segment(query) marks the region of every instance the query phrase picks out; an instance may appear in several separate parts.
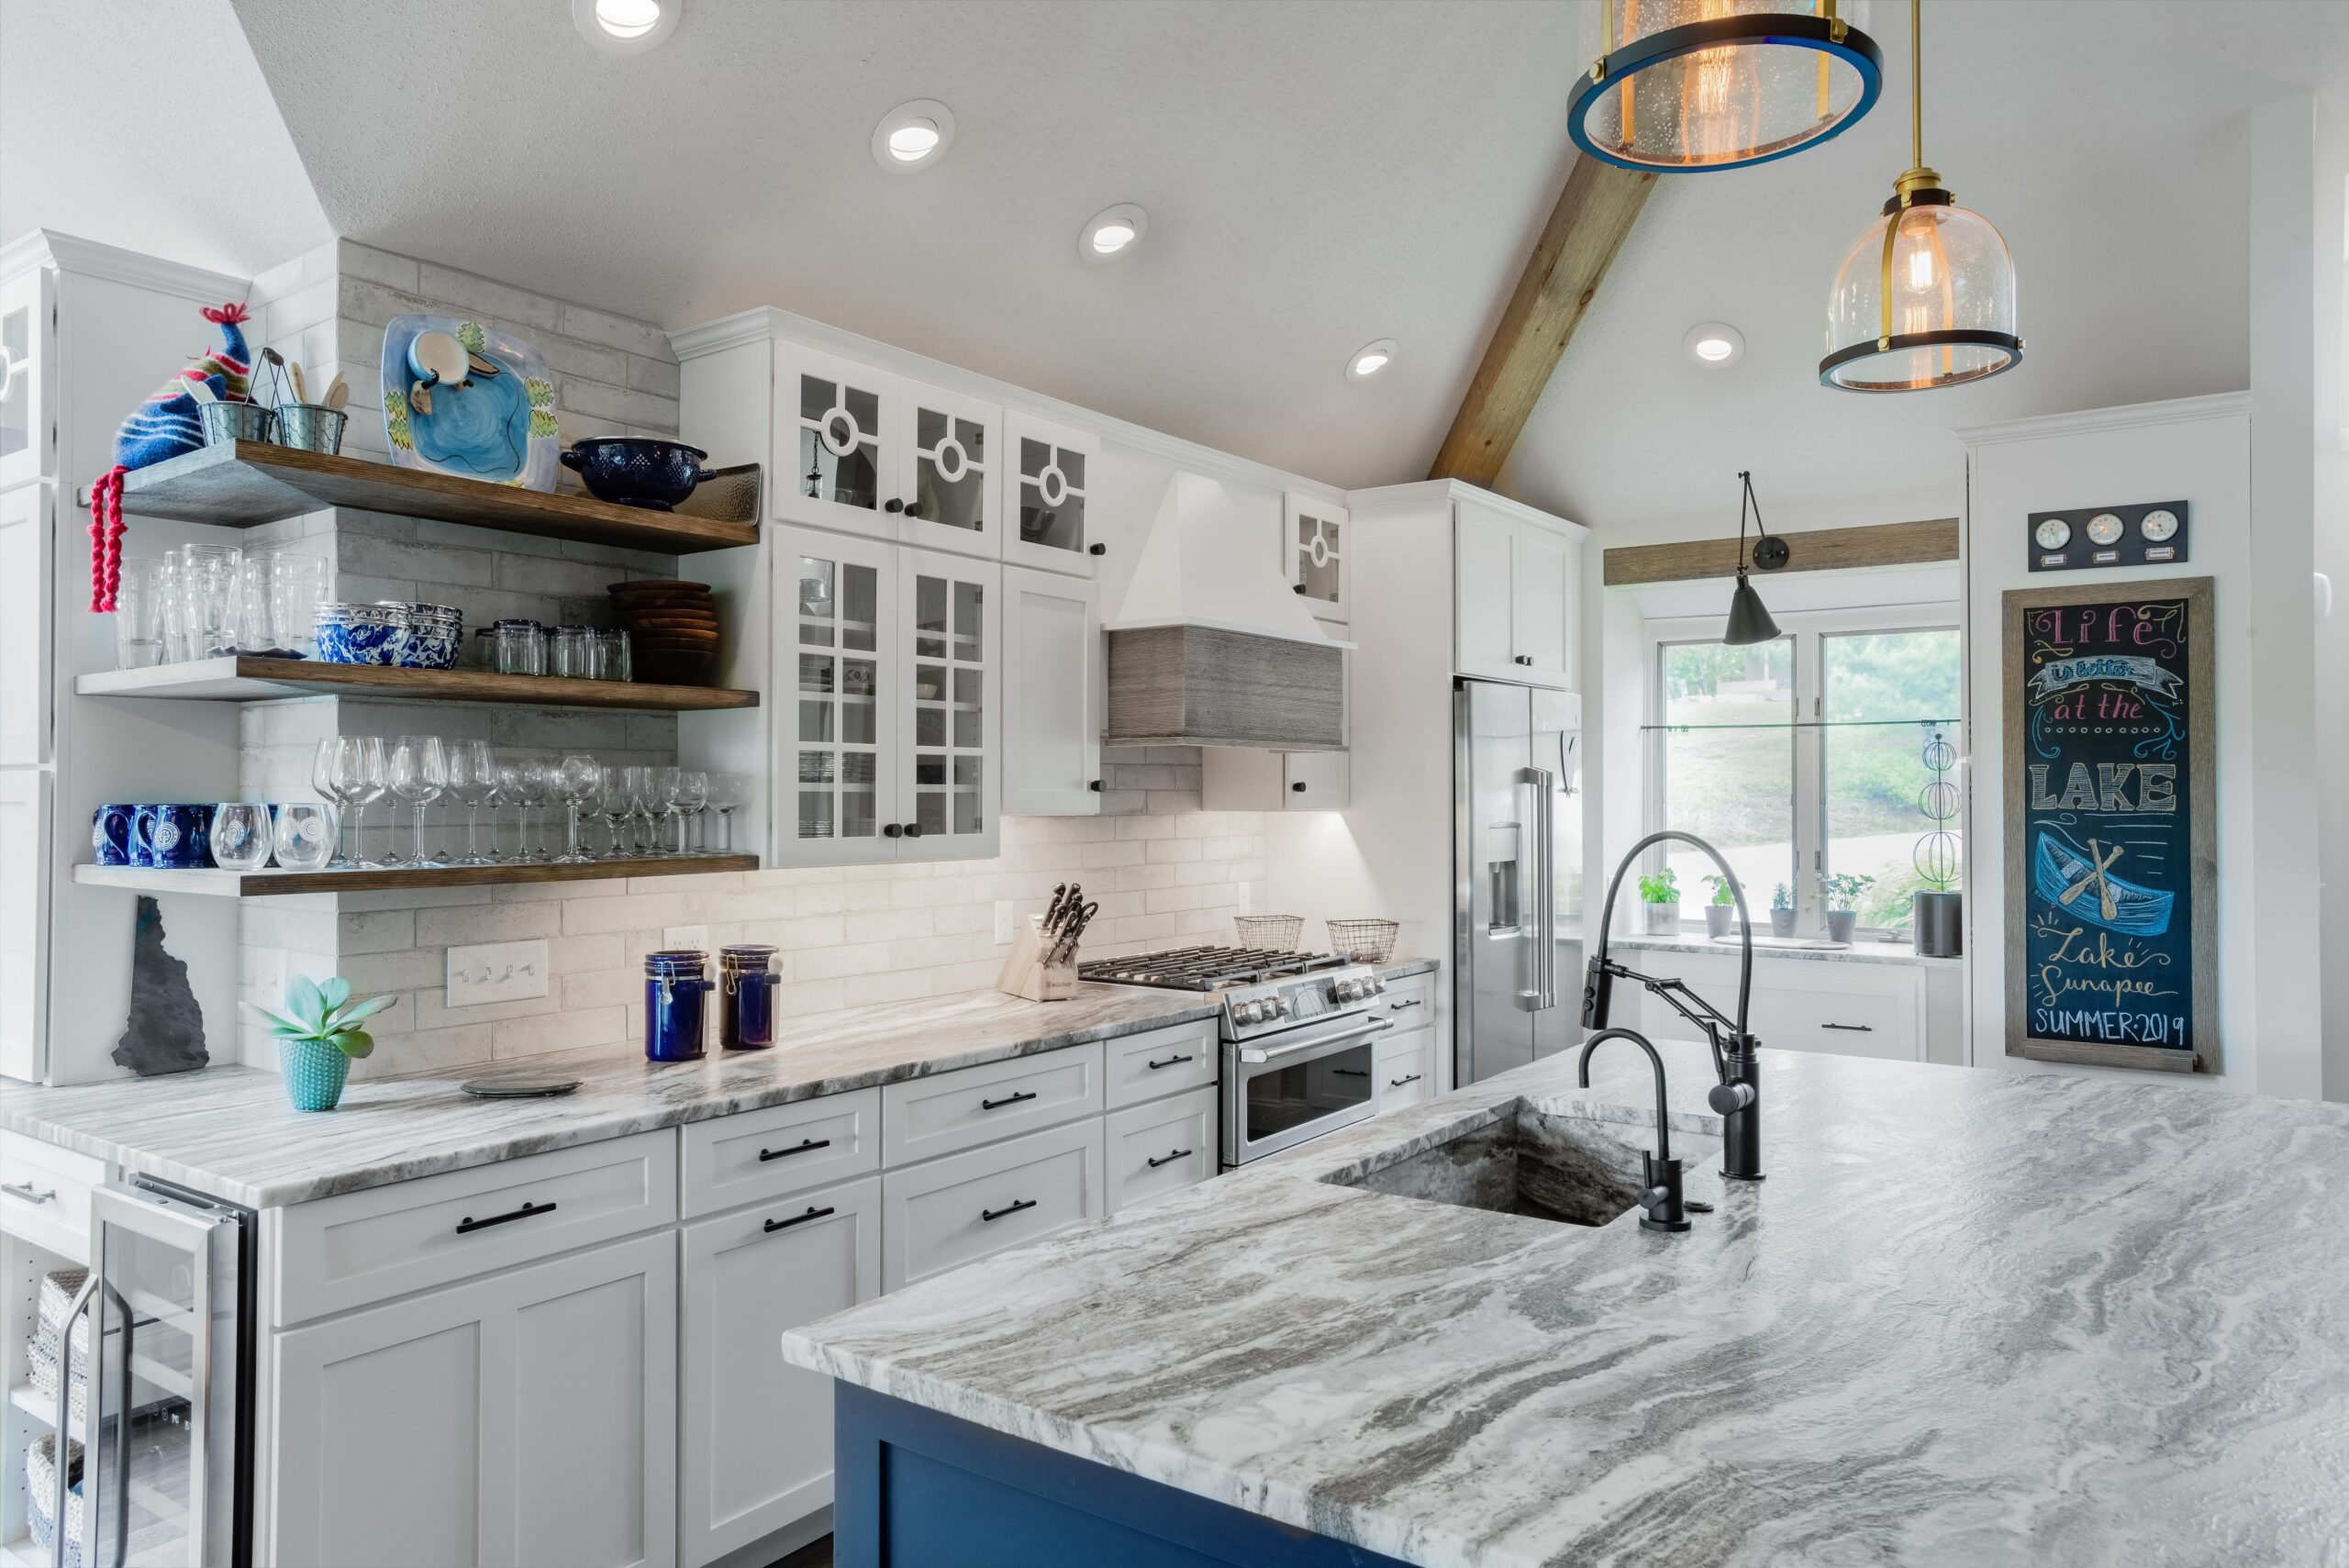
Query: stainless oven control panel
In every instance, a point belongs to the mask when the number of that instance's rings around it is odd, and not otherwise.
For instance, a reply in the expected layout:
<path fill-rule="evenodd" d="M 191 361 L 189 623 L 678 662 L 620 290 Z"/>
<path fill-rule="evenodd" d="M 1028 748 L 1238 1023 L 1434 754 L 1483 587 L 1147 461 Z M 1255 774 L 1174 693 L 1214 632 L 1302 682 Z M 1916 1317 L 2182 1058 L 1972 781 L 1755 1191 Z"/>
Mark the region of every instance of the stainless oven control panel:
<path fill-rule="evenodd" d="M 1321 1019 L 1364 1011 L 1386 988 L 1384 981 L 1369 966 L 1347 966 L 1282 980 L 1233 988 L 1223 993 L 1226 1040 L 1249 1040 Z"/>

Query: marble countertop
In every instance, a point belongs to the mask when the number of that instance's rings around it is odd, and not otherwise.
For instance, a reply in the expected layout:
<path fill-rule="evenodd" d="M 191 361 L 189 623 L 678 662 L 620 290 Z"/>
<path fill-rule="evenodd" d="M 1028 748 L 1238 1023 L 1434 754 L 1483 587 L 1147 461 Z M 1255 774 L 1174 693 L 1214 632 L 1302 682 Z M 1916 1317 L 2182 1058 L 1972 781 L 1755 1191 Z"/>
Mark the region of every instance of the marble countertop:
<path fill-rule="evenodd" d="M 701 1062 L 654 1065 L 632 1044 L 549 1053 L 512 1062 L 353 1082 L 334 1113 L 293 1112 L 277 1073 L 233 1065 L 168 1076 L 54 1087 L 0 1081 L 0 1126 L 258 1209 L 556 1149 L 1108 1039 L 1215 1016 L 1217 1005 L 1194 993 L 1085 983 L 1070 1001 L 1034 1004 L 990 991 L 848 1009 L 786 1021 L 777 1047 L 763 1052 L 711 1052 Z M 560 1098 L 483 1100 L 461 1093 L 463 1081 L 518 1068 L 581 1079 L 579 1089 Z M 1389 979 L 1436 969 L 1435 961 L 1402 959 L 1380 967 Z"/>
<path fill-rule="evenodd" d="M 1688 1195 L 1718 1206 L 1682 1236 L 1641 1231 L 1636 1212 L 1591 1229 L 1335 1184 L 1536 1100 L 1569 1115 L 1653 1125 L 1652 1079 L 1635 1050 L 1600 1051 L 1595 1090 L 1575 1092 L 1572 1063 L 1555 1057 L 1319 1140 L 1150 1206 L 925 1282 L 785 1336 L 785 1358 L 950 1414 L 1431 1568 L 1533 1568 L 1537 1565 L 2217 1564 L 2339 1562 L 2349 1521 L 2349 1108 L 2239 1095 L 2208 1085 L 1940 1067 L 1765 1051 L 1764 1184 L 1726 1184 L 1711 1158 L 1690 1172 Z M 1709 1131 L 1703 1049 L 1667 1044 L 1675 1126 Z"/>

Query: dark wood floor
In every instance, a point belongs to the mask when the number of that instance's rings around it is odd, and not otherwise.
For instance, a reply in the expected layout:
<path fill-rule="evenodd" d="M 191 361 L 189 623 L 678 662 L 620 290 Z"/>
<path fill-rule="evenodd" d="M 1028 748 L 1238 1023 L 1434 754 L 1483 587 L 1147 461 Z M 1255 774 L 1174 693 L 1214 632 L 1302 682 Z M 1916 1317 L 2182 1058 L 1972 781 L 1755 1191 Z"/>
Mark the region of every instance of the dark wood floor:
<path fill-rule="evenodd" d="M 828 1536 L 774 1563 L 771 1568 L 833 1568 L 832 1538 Z"/>

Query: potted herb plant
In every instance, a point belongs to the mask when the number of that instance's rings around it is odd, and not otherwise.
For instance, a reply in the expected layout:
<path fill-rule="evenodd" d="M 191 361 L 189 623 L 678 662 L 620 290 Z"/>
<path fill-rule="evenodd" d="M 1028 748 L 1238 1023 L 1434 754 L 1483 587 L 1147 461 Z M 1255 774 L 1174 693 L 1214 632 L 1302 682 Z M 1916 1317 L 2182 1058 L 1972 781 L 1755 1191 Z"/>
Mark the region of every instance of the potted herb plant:
<path fill-rule="evenodd" d="M 334 1110 L 345 1087 L 350 1061 L 370 1056 L 374 1041 L 361 1023 L 395 1004 L 396 996 L 384 995 L 352 1002 L 349 982 L 338 976 L 320 984 L 298 974 L 286 986 L 284 1014 L 255 1005 L 255 1010 L 272 1021 L 271 1034 L 278 1040 L 282 1075 L 293 1107 L 303 1112 Z"/>
<path fill-rule="evenodd" d="M 1790 938 L 1795 934 L 1796 910 L 1791 891 L 1787 884 L 1781 883 L 1775 887 L 1770 913 L 1772 933 L 1775 937 Z"/>
<path fill-rule="evenodd" d="M 1823 879 L 1822 889 L 1827 901 L 1825 915 L 1828 939 L 1832 941 L 1847 943 L 1854 941 L 1858 915 L 1858 903 L 1876 880 L 1873 876 L 1852 873 L 1831 873 Z"/>
<path fill-rule="evenodd" d="M 1731 917 L 1734 909 L 1734 898 L 1729 878 L 1718 873 L 1706 873 L 1702 879 L 1711 892 L 1705 911 L 1709 939 L 1723 939 L 1731 934 Z"/>
<path fill-rule="evenodd" d="M 1658 875 L 1641 875 L 1638 885 L 1642 901 L 1645 907 L 1647 935 L 1677 936 L 1680 929 L 1679 895 L 1675 871 L 1667 867 Z"/>

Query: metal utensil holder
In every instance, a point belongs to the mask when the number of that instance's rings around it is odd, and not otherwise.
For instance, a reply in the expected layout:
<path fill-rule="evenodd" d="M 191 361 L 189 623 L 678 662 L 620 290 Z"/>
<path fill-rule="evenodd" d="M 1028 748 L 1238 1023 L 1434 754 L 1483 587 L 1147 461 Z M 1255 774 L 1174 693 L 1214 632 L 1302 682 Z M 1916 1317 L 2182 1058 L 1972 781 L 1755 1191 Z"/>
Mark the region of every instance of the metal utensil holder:
<path fill-rule="evenodd" d="M 272 441 L 277 420 L 274 411 L 257 403 L 217 401 L 198 405 L 199 417 L 206 446 L 223 444 L 236 440 Z"/>
<path fill-rule="evenodd" d="M 331 455 L 338 453 L 349 419 L 344 411 L 316 404 L 291 403 L 279 405 L 275 410 L 278 425 L 277 443 L 290 448 Z"/>

